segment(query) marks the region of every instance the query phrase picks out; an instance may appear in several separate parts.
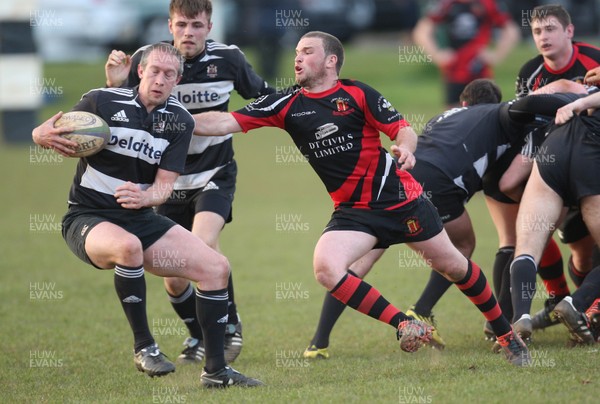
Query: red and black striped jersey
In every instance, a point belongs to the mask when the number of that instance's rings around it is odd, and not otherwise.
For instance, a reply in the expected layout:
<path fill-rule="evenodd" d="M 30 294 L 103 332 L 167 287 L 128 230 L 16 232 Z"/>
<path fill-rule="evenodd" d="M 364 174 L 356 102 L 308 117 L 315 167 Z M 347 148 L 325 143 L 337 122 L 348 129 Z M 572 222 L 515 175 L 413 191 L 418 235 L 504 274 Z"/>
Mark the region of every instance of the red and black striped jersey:
<path fill-rule="evenodd" d="M 287 131 L 298 148 L 323 182 L 336 207 L 348 207 L 366 209 L 393 209 L 405 204 L 421 195 L 423 189 L 408 172 L 399 170 L 393 158 L 381 145 L 380 132 L 384 133 L 393 141 L 401 128 L 410 125 L 378 91 L 360 82 L 351 80 L 339 80 L 335 87 L 320 93 L 309 93 L 299 88 L 286 94 L 277 93 L 264 96 L 243 108 L 232 113 L 244 132 L 256 128 L 266 126 L 278 127 Z"/>
<path fill-rule="evenodd" d="M 542 55 L 538 55 L 527 62 L 521 68 L 517 77 L 516 86 L 516 94 L 517 98 L 521 98 L 533 91 L 559 79 L 566 79 L 577 82 L 583 83 L 586 72 L 600 65 L 600 48 L 594 46 L 583 42 L 573 42 L 573 54 L 568 64 L 563 68 L 559 70 L 553 70 L 545 63 Z"/>

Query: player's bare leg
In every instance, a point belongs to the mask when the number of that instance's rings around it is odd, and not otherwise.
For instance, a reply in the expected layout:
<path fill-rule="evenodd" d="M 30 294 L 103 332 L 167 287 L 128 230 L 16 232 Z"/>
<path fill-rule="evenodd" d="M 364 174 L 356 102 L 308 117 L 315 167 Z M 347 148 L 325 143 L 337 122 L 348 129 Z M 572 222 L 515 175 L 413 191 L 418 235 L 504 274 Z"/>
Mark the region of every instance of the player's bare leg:
<path fill-rule="evenodd" d="M 329 355 L 328 347 L 330 334 L 334 326 L 346 307 L 346 305 L 334 297 L 326 291 L 317 328 L 313 337 L 308 347 L 304 352 L 303 357 L 310 359 L 315 359 L 320 358 L 327 359 Z M 349 273 L 362 279 L 366 276 L 376 262 L 384 253 L 386 249 L 373 249 L 353 263 L 348 271 Z"/>
<path fill-rule="evenodd" d="M 532 330 L 532 325 L 530 314 L 531 303 L 535 293 L 537 265 L 540 261 L 549 239 L 555 229 L 563 210 L 563 200 L 543 181 L 536 164 L 533 169 L 522 199 L 517 220 L 517 242 L 515 252 L 515 256 L 510 268 L 512 305 L 514 310 L 513 323 L 518 332 L 522 334 L 523 338 L 528 338 Z"/>
<path fill-rule="evenodd" d="M 374 236 L 358 231 L 328 231 L 323 234 L 316 245 L 313 260 L 314 270 L 317 281 L 330 291 L 333 297 L 360 312 L 392 326 L 397 329 L 401 348 L 408 352 L 414 352 L 424 343 L 429 342 L 432 330 L 430 326 L 415 320 L 411 323 L 411 319 L 387 301 L 378 290 L 359 278 L 347 272 L 348 267 L 362 257 L 373 248 L 377 241 Z"/>

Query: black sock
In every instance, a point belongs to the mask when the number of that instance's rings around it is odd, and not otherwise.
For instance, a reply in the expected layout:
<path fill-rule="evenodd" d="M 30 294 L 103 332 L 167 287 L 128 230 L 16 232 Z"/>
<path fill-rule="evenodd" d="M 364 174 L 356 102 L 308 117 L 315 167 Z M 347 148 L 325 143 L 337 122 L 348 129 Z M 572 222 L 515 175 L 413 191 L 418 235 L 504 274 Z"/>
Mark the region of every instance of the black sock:
<path fill-rule="evenodd" d="M 422 292 L 414 307 L 414 311 L 418 314 L 426 317 L 430 316 L 433 308 L 448 289 L 452 286 L 452 282 L 448 280 L 437 272 L 432 270 L 430 274 L 429 280 L 425 288 Z"/>
<path fill-rule="evenodd" d="M 318 348 L 324 348 L 328 347 L 330 334 L 336 322 L 343 312 L 346 307 L 346 305 L 334 297 L 328 292 L 326 292 L 323 303 L 319 321 L 317 329 L 310 345 L 314 345 Z"/>
<path fill-rule="evenodd" d="M 503 279 L 504 279 L 505 269 L 508 268 L 514 256 L 514 246 L 506 246 L 498 249 L 495 258 L 493 266 L 493 281 L 494 293 L 499 297 L 501 292 Z"/>
<path fill-rule="evenodd" d="M 510 267 L 512 305 L 514 310 L 513 317 L 513 323 L 520 319 L 522 315 L 530 313 L 531 305 L 536 289 L 536 275 L 537 269 L 536 264 L 532 256 L 526 254 L 522 254 L 514 259 Z"/>
<path fill-rule="evenodd" d="M 514 246 L 500 248 L 497 254 L 493 270 L 494 285 L 499 305 L 505 317 L 510 321 L 513 316 L 513 310 L 511 292 L 511 283 L 510 266 L 514 256 Z M 504 263 L 504 267 L 500 266 Z M 499 282 L 498 286 L 495 282 Z"/>
<path fill-rule="evenodd" d="M 185 324 L 190 332 L 190 336 L 199 340 L 203 340 L 202 330 L 198 321 L 196 313 L 196 299 L 194 289 L 192 285 L 188 283 L 188 287 L 180 296 L 172 296 L 167 292 L 172 306 L 180 318 Z"/>
<path fill-rule="evenodd" d="M 118 297 L 121 302 L 122 307 L 128 320 L 134 336 L 134 351 L 138 352 L 142 349 L 154 343 L 154 339 L 150 331 L 147 319 L 146 308 L 146 287 L 143 267 L 133 268 L 116 265 L 114 272 L 114 286 Z"/>
<path fill-rule="evenodd" d="M 600 265 L 588 273 L 580 287 L 572 294 L 573 304 L 578 311 L 585 312 L 589 308 L 596 298 L 600 297 Z"/>
<path fill-rule="evenodd" d="M 227 312 L 228 296 L 227 289 L 221 289 L 223 290 L 207 291 L 196 290 L 196 310 L 199 322 L 202 328 L 204 338 L 204 342 L 206 363 L 205 368 L 208 373 L 213 373 L 223 368 L 226 364 L 224 356 L 224 338 L 228 315 Z"/>
<path fill-rule="evenodd" d="M 577 268 L 575 268 L 573 261 L 573 257 L 571 256 L 569 257 L 568 266 L 568 272 L 570 276 L 570 277 L 576 286 L 579 287 L 583 282 L 586 276 L 586 273 L 583 273 L 579 272 Z"/>
<path fill-rule="evenodd" d="M 234 290 L 233 285 L 232 272 L 230 271 L 228 282 L 228 289 L 227 287 L 229 297 L 228 300 L 228 324 L 238 324 L 237 310 L 234 298 Z"/>
<path fill-rule="evenodd" d="M 328 292 L 326 292 L 324 299 L 317 329 L 311 341 L 310 345 L 314 345 L 318 348 L 324 348 L 328 347 L 330 334 L 334 326 L 346 307 L 347 306 L 334 297 Z M 349 270 L 347 272 L 354 276 L 358 276 L 353 271 Z"/>

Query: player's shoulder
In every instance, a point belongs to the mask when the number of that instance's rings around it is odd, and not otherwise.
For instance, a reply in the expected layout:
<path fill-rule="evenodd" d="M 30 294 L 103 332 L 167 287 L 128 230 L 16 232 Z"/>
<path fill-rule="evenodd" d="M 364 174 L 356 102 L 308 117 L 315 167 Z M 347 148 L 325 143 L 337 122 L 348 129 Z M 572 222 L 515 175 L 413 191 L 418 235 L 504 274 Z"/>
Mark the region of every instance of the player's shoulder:
<path fill-rule="evenodd" d="M 342 88 L 346 91 L 352 94 L 356 94 L 358 92 L 362 93 L 368 99 L 375 97 L 384 98 L 378 90 L 363 82 L 357 80 L 351 79 L 341 79 L 340 82 Z"/>
<path fill-rule="evenodd" d="M 92 89 L 85 93 L 82 97 L 94 98 L 99 101 L 103 101 L 107 102 L 115 100 L 131 99 L 135 96 L 135 92 L 133 88 L 124 87 L 122 88 L 118 87 L 114 88 L 107 87 L 103 88 L 98 88 Z"/>
<path fill-rule="evenodd" d="M 342 87 L 349 88 L 357 88 L 363 91 L 376 91 L 374 88 L 367 84 L 358 80 L 352 79 L 340 79 L 339 81 Z"/>
<path fill-rule="evenodd" d="M 579 51 L 580 54 L 597 57 L 600 56 L 600 48 L 594 45 L 584 42 L 579 42 L 575 41 L 577 42 L 573 42 L 573 46 L 577 47 Z"/>
<path fill-rule="evenodd" d="M 188 115 L 192 120 L 193 118 L 191 114 L 185 106 L 179 101 L 175 95 L 171 94 L 167 100 L 166 104 L 165 105 L 165 110 L 169 112 L 177 113 L 187 117 Z"/>
<path fill-rule="evenodd" d="M 227 44 L 223 43 L 210 39 L 208 39 L 205 44 L 207 54 L 214 54 L 224 56 L 234 57 L 238 57 L 244 53 L 241 50 L 237 45 L 233 44 Z"/>
<path fill-rule="evenodd" d="M 544 65 L 544 60 L 542 55 L 538 54 L 524 63 L 519 70 L 521 74 L 524 73 L 532 72 L 538 69 L 540 65 Z"/>

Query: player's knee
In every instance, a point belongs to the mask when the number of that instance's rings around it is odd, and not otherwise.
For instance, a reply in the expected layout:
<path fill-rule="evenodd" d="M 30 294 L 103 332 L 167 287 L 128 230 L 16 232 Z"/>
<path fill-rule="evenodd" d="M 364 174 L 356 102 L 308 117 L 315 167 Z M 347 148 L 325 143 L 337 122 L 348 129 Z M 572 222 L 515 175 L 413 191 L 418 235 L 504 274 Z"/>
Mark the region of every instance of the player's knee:
<path fill-rule="evenodd" d="M 432 262 L 433 268 L 439 273 L 446 278 L 454 282 L 458 281 L 463 279 L 466 274 L 467 270 L 467 264 L 461 260 L 451 259 L 443 259 L 436 262 Z"/>
<path fill-rule="evenodd" d="M 130 235 L 132 236 L 123 238 L 116 243 L 116 262 L 122 265 L 127 265 L 134 266 L 139 264 L 143 258 L 143 251 L 141 242 L 136 236 Z"/>
<path fill-rule="evenodd" d="M 182 276 L 197 284 L 198 287 L 204 290 L 213 290 L 227 288 L 230 269 L 228 260 L 219 253 L 217 258 L 213 258 L 210 263 L 204 262 L 201 264 L 191 267 L 187 267 L 185 272 Z"/>
<path fill-rule="evenodd" d="M 333 289 L 336 285 L 339 280 L 340 279 L 336 279 L 334 272 L 330 267 L 324 264 L 315 265 L 314 270 L 314 274 L 317 282 L 329 290 Z"/>

